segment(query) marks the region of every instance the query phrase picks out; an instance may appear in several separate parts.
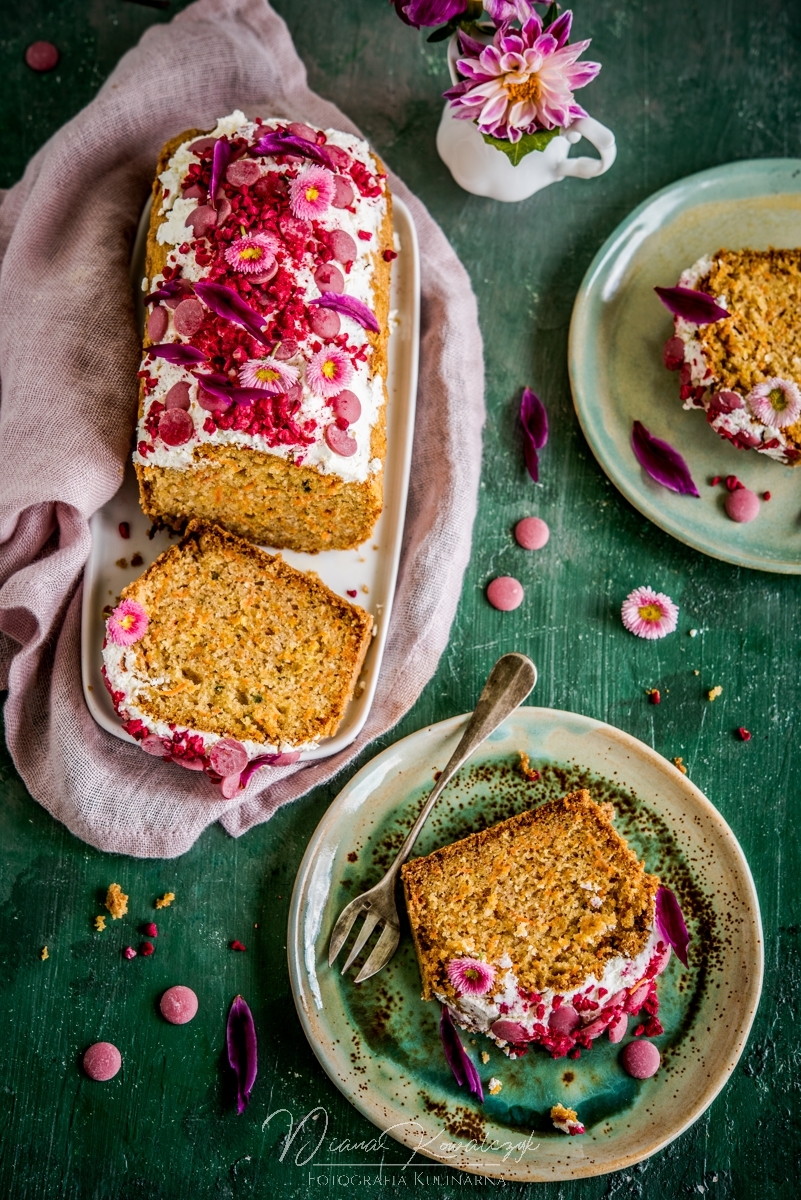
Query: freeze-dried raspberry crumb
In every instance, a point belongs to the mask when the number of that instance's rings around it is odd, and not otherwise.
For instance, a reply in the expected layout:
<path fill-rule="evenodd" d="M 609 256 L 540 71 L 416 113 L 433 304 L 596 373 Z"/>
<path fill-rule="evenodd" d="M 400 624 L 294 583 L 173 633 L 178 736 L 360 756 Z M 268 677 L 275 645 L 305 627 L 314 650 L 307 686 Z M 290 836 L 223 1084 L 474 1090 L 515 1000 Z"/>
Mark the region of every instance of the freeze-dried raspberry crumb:
<path fill-rule="evenodd" d="M 246 946 L 237 940 L 233 940 L 230 945 L 230 948 L 235 951 L 239 951 L 242 952 L 246 951 Z"/>
<path fill-rule="evenodd" d="M 120 523 L 118 527 L 121 538 L 126 539 L 130 538 L 130 528 L 129 523 L 124 521 Z"/>
<path fill-rule="evenodd" d="M 123 950 L 123 955 L 126 959 L 130 960 L 136 957 L 137 953 L 130 945 Z"/>
<path fill-rule="evenodd" d="M 143 925 L 143 933 L 149 937 L 158 937 L 158 929 L 156 924 L 152 922 Z"/>
<path fill-rule="evenodd" d="M 572 1059 L 579 1059 L 581 1055 L 581 1051 L 578 1047 L 570 1052 L 568 1056 Z"/>
<path fill-rule="evenodd" d="M 661 694 L 659 690 L 655 688 L 646 689 L 649 700 L 652 704 L 657 705 L 661 703 Z"/>
<path fill-rule="evenodd" d="M 743 489 L 745 485 L 734 475 L 728 475 L 725 480 L 727 489 L 731 492 L 735 491 L 739 489 Z"/>
<path fill-rule="evenodd" d="M 743 727 L 739 727 L 737 731 L 738 737 L 743 741 L 747 741 L 751 740 L 752 735 L 747 729 Z"/>
<path fill-rule="evenodd" d="M 768 501 L 770 501 L 771 497 L 771 492 L 766 490 L 763 494 L 763 500 Z"/>
<path fill-rule="evenodd" d="M 140 953 L 144 956 L 151 956 L 154 952 L 155 948 L 151 942 L 147 941 L 142 943 L 140 949 Z"/>
<path fill-rule="evenodd" d="M 634 1032 L 634 1036 L 638 1037 L 642 1036 L 645 1031 L 645 1025 L 641 1024 L 636 1027 Z"/>
<path fill-rule="evenodd" d="M 398 257 L 397 252 L 391 249 L 387 249 L 383 251 L 383 257 L 384 261 L 390 262 Z"/>

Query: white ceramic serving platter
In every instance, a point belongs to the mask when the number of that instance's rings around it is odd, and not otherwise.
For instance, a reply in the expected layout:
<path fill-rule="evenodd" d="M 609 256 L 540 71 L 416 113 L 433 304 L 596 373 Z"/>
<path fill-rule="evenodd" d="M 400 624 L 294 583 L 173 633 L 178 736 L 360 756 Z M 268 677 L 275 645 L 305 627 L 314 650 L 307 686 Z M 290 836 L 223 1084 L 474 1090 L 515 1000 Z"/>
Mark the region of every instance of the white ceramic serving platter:
<path fill-rule="evenodd" d="M 332 550 L 313 555 L 282 550 L 283 559 L 299 569 L 315 571 L 332 590 L 363 607 L 373 615 L 375 633 L 354 695 L 336 735 L 301 755 L 303 761 L 326 757 L 348 746 L 363 728 L 373 700 L 386 641 L 401 550 L 413 442 L 418 370 L 420 291 L 419 251 L 415 227 L 409 209 L 393 196 L 393 218 L 399 246 L 392 273 L 390 307 L 391 321 L 388 355 L 387 457 L 384 472 L 384 508 L 371 538 L 356 550 Z M 91 518 L 92 549 L 85 569 L 82 614 L 82 678 L 84 694 L 90 712 L 101 727 L 122 740 L 133 740 L 123 729 L 101 677 L 104 606 L 115 604 L 123 587 L 139 576 L 174 539 L 164 530 L 149 538 L 150 521 L 139 508 L 137 480 L 130 459 L 119 492 Z M 142 215 L 132 255 L 131 279 L 140 327 L 144 317 L 141 292 L 150 209 L 149 201 Z M 119 532 L 121 522 L 128 522 L 131 537 L 124 541 Z M 134 567 L 129 564 L 136 554 L 142 557 Z"/>
<path fill-rule="evenodd" d="M 288 955 L 291 984 L 299 1019 L 323 1068 L 352 1105 L 384 1132 L 347 1159 L 347 1166 L 413 1167 L 423 1156 L 461 1170 L 508 1180 L 539 1182 L 598 1175 L 628 1167 L 663 1148 L 696 1121 L 726 1083 L 744 1048 L 762 990 L 763 949 L 759 907 L 751 873 L 737 840 L 719 812 L 691 781 L 648 746 L 610 725 L 569 712 L 523 706 L 487 741 L 443 793 L 413 852 L 424 855 L 472 830 L 580 786 L 615 806 L 617 827 L 649 868 L 681 897 L 691 934 L 688 970 L 674 956 L 658 985 L 664 1034 L 655 1038 L 663 1063 L 652 1080 L 634 1081 L 620 1067 L 621 1047 L 600 1039 L 578 1059 L 553 1060 L 541 1050 L 510 1061 L 486 1038 L 463 1036 L 484 1083 L 484 1105 L 458 1087 L 444 1060 L 437 1031 L 439 1005 L 420 1000 L 421 982 L 408 929 L 385 970 L 359 986 L 326 963 L 329 935 L 342 906 L 380 878 L 457 743 L 468 717 L 458 716 L 416 732 L 381 752 L 351 779 L 325 814 L 309 844 L 297 876 L 289 915 Z M 568 1137 L 553 1130 L 547 1114 L 556 1102 L 576 1108 L 588 1129 L 584 1136 Z M 519 751 L 525 750 L 543 778 L 531 785 L 519 774 Z M 487 1084 L 492 1075 L 502 1080 L 502 1091 L 491 1096 Z M 633 1040 L 633 1022 L 623 1043 Z"/>
<path fill-rule="evenodd" d="M 713 431 L 701 411 L 682 411 L 677 374 L 663 368 L 661 347 L 672 332 L 672 319 L 653 292 L 654 285 L 673 286 L 684 268 L 720 248 L 801 247 L 801 159 L 758 159 L 726 164 L 677 181 L 650 197 L 631 212 L 604 243 L 589 268 L 576 297 L 570 329 L 569 368 L 575 407 L 583 432 L 601 467 L 630 503 L 655 524 L 695 550 L 739 566 L 781 573 L 801 574 L 801 469 L 782 465 L 754 452 L 736 449 Z M 639 466 L 629 445 L 633 420 L 639 419 L 652 434 L 669 442 L 685 457 L 701 497 L 681 496 L 655 483 Z M 710 479 L 735 474 L 755 493 L 772 493 L 753 522 L 739 525 L 725 516 L 725 487 L 709 487 Z"/>

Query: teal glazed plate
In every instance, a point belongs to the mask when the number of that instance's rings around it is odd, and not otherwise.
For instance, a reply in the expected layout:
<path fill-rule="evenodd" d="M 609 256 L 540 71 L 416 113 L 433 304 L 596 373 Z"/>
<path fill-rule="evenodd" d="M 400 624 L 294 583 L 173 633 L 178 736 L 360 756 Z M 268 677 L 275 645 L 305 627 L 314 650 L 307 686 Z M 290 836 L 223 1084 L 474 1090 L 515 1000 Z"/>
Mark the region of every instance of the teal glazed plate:
<path fill-rule="evenodd" d="M 582 786 L 616 807 L 616 826 L 643 860 L 679 896 L 691 933 L 689 970 L 673 957 L 659 983 L 662 1066 L 652 1079 L 636 1082 L 621 1069 L 620 1055 L 635 1029 L 616 1047 L 603 1037 L 577 1059 L 553 1059 L 538 1049 L 513 1062 L 485 1037 L 462 1035 L 483 1081 L 484 1105 L 457 1086 L 445 1061 L 438 1034 L 439 1005 L 421 1001 L 421 982 L 408 928 L 386 969 L 360 986 L 327 965 L 329 934 L 342 907 L 383 874 L 469 719 L 461 715 L 421 730 L 386 749 L 354 776 L 328 810 L 310 842 L 296 879 L 289 919 L 288 953 L 291 982 L 298 1015 L 314 1052 L 337 1087 L 382 1132 L 342 1153 L 332 1128 L 316 1156 L 320 1168 L 353 1167 L 420 1170 L 423 1158 L 467 1172 L 518 1181 L 550 1181 L 598 1175 L 629 1166 L 665 1147 L 700 1116 L 723 1087 L 743 1051 L 761 993 L 763 951 L 758 902 L 749 868 L 731 829 L 699 790 L 656 752 L 620 730 L 576 714 L 526 706 L 518 710 L 476 753 L 444 792 L 414 851 L 425 854 L 474 830 Z M 577 1110 L 588 1132 L 574 1138 L 555 1131 L 549 1119 L 550 1106 L 560 1102 Z M 520 773 L 520 752 L 525 750 L 541 778 L 531 783 Z M 503 1085 L 496 1095 L 488 1091 L 493 1076 Z"/>
<path fill-rule="evenodd" d="M 667 372 L 662 363 L 662 346 L 672 332 L 672 319 L 653 291 L 654 285 L 674 286 L 684 268 L 719 249 L 801 248 L 801 159 L 764 159 L 732 163 L 693 175 L 660 191 L 636 208 L 611 235 L 592 262 L 576 298 L 570 330 L 569 369 L 575 406 L 583 432 L 603 470 L 631 504 L 656 525 L 692 548 L 738 566 L 782 573 L 801 574 L 801 468 L 786 467 L 756 453 L 736 449 L 712 430 L 701 411 L 683 411 L 677 372 Z M 630 439 L 634 419 L 682 453 L 700 493 L 700 499 L 677 494 L 655 483 L 642 471 L 631 450 Z M 725 486 L 710 487 L 711 478 L 733 474 L 756 493 L 771 492 L 755 520 L 745 525 L 732 522 L 724 513 Z"/>

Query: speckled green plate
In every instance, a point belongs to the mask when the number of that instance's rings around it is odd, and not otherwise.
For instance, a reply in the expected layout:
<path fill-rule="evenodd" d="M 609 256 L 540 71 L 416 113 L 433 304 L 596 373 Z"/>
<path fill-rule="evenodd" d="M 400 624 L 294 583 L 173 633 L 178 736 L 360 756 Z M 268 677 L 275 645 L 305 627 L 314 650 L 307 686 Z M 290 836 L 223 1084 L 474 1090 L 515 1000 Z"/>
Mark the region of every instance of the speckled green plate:
<path fill-rule="evenodd" d="M 758 903 L 750 871 L 737 841 L 719 813 L 689 780 L 643 743 L 608 725 L 571 713 L 528 707 L 519 709 L 479 751 L 444 793 L 415 850 L 424 854 L 471 831 L 578 786 L 589 786 L 596 798 L 612 800 L 618 813 L 617 826 L 648 865 L 679 894 L 691 931 L 691 970 L 685 971 L 674 956 L 660 983 L 663 1066 L 652 1080 L 635 1082 L 620 1067 L 620 1047 L 601 1039 L 579 1059 L 553 1060 L 541 1051 L 512 1062 L 484 1037 L 469 1047 L 477 1064 L 480 1051 L 488 1051 L 489 1061 L 479 1066 L 487 1098 L 483 1106 L 459 1089 L 445 1063 L 438 1038 L 438 1005 L 420 1000 L 421 981 L 408 931 L 386 970 L 359 986 L 326 965 L 329 933 L 343 905 L 382 875 L 468 720 L 462 715 L 421 730 L 380 753 L 347 784 L 319 824 L 300 866 L 290 910 L 288 952 L 292 988 L 300 1021 L 323 1067 L 345 1096 L 386 1134 L 346 1156 L 348 1166 L 419 1164 L 418 1154 L 466 1171 L 515 1180 L 543 1181 L 603 1174 L 632 1164 L 661 1149 L 700 1116 L 725 1083 L 743 1050 L 760 996 L 763 955 Z M 577 1109 L 588 1130 L 573 1139 L 552 1130 L 549 1108 L 559 1101 Z M 525 750 L 543 775 L 539 783 L 526 783 L 517 768 L 519 750 Z M 317 1158 L 327 1166 L 337 1166 L 337 1154 L 321 1148 Z M 492 1075 L 504 1084 L 498 1096 L 486 1093 Z"/>
<path fill-rule="evenodd" d="M 701 411 L 683 411 L 678 394 L 678 376 L 662 367 L 661 349 L 672 330 L 672 319 L 653 292 L 654 285 L 673 286 L 683 269 L 705 254 L 724 248 L 801 247 L 801 159 L 761 159 L 728 164 L 683 179 L 650 197 L 625 219 L 599 251 L 584 278 L 575 303 L 570 332 L 569 365 L 575 407 L 585 436 L 604 471 L 629 501 L 650 520 L 687 545 L 735 565 L 782 573 L 801 573 L 801 468 L 785 467 L 755 453 L 736 449 L 711 430 Z M 678 495 L 654 483 L 640 468 L 630 448 L 631 427 L 635 419 L 679 450 L 687 462 L 702 498 Z M 751 490 L 772 493 L 753 522 L 742 526 L 727 519 L 723 506 L 726 489 L 709 487 L 710 478 L 736 473 Z"/>

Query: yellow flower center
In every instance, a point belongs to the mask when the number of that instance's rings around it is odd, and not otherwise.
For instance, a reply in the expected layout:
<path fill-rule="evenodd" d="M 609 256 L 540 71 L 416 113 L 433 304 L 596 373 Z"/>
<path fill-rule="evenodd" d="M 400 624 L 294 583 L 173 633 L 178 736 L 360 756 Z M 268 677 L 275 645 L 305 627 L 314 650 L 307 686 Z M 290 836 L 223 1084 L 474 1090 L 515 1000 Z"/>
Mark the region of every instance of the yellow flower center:
<path fill-rule="evenodd" d="M 660 607 L 655 604 L 646 604 L 638 608 L 639 617 L 647 622 L 657 622 L 662 619 L 663 613 Z"/>
<path fill-rule="evenodd" d="M 788 407 L 788 402 L 786 394 L 780 388 L 773 388 L 768 394 L 768 398 L 774 411 L 778 412 L 782 412 Z"/>
<path fill-rule="evenodd" d="M 275 369 L 267 367 L 261 367 L 256 369 L 256 377 L 262 382 L 274 382 L 280 378 L 279 374 Z"/>
<path fill-rule="evenodd" d="M 336 363 L 332 360 L 328 359 L 323 363 L 321 369 L 322 373 L 327 379 L 332 380 L 335 378 L 336 372 Z"/>
<path fill-rule="evenodd" d="M 131 629 L 135 622 L 135 618 L 134 615 L 129 613 L 122 617 L 119 622 L 120 626 L 126 631 Z"/>
<path fill-rule="evenodd" d="M 245 261 L 258 261 L 264 256 L 264 251 L 262 247 L 258 246 L 254 246 L 243 249 L 239 253 L 240 260 Z"/>
<path fill-rule="evenodd" d="M 315 185 L 310 185 L 305 190 L 304 194 L 307 201 L 314 202 L 319 196 L 319 190 Z"/>
<path fill-rule="evenodd" d="M 479 978 L 479 973 L 477 969 L 472 967 L 468 968 L 464 971 L 464 975 L 467 980 L 473 981 L 477 981 Z"/>
<path fill-rule="evenodd" d="M 540 83 L 537 75 L 533 74 L 518 83 L 505 83 L 505 89 L 512 104 L 519 102 L 532 101 L 536 104 L 540 96 Z"/>

